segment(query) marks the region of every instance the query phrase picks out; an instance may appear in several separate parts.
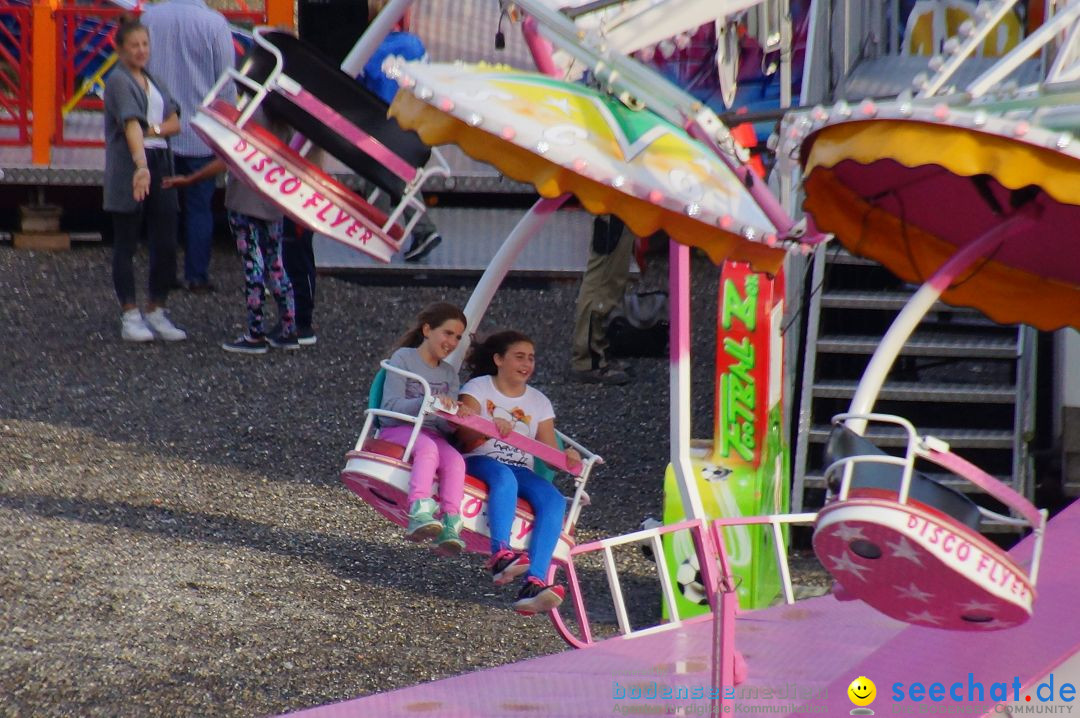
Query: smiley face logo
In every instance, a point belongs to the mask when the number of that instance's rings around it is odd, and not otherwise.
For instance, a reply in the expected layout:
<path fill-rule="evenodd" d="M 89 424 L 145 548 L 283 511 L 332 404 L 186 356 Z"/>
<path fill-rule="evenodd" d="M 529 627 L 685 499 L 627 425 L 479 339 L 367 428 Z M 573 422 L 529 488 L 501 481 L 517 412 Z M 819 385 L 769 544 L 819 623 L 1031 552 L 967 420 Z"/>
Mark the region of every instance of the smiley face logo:
<path fill-rule="evenodd" d="M 876 699 L 876 686 L 872 681 L 864 676 L 860 676 L 849 685 L 847 693 L 849 698 L 854 705 L 862 707 L 870 705 Z"/>

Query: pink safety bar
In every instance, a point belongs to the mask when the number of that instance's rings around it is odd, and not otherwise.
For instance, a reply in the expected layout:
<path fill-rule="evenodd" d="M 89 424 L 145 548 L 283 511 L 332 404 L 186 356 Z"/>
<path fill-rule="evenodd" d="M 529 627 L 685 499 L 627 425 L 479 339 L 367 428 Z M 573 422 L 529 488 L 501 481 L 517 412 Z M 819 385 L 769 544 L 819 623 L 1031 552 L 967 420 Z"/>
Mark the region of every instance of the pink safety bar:
<path fill-rule="evenodd" d="M 279 93 L 313 116 L 318 118 L 322 123 L 353 143 L 358 148 L 390 170 L 407 182 L 413 181 L 418 173 L 417 168 L 413 167 L 375 138 L 363 131 L 339 113 L 322 102 L 307 90 L 301 89 L 295 93 Z"/>
<path fill-rule="evenodd" d="M 994 498 L 1018 512 L 1034 527 L 1041 526 L 1043 521 L 1039 511 L 1023 496 L 991 475 L 952 452 L 933 449 L 918 452 L 926 459 L 973 483 Z"/>
<path fill-rule="evenodd" d="M 451 423 L 470 429 L 491 438 L 496 438 L 524 451 L 543 461 L 550 466 L 566 472 L 576 477 L 580 476 L 584 465 L 580 461 L 572 466 L 568 464 L 565 453 L 548 445 L 515 432 L 505 436 L 501 435 L 493 422 L 478 416 L 462 417 L 442 411 L 435 411 L 436 415 Z"/>

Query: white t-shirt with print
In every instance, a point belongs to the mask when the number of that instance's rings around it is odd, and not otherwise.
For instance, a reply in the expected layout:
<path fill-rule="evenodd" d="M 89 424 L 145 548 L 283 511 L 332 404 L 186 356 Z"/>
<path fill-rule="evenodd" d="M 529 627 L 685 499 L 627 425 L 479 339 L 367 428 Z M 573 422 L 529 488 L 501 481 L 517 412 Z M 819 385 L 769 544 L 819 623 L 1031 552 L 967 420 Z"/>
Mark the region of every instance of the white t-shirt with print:
<path fill-rule="evenodd" d="M 500 418 L 511 423 L 514 431 L 535 440 L 537 428 L 541 422 L 554 418 L 554 411 L 551 403 L 546 396 L 529 385 L 521 397 L 508 397 L 497 389 L 490 374 L 474 378 L 461 387 L 460 394 L 472 396 L 480 405 L 479 416 L 489 420 Z M 533 456 L 496 438 L 490 438 L 463 455 L 468 456 L 489 456 L 507 464 L 526 467 L 532 469 L 534 465 Z"/>

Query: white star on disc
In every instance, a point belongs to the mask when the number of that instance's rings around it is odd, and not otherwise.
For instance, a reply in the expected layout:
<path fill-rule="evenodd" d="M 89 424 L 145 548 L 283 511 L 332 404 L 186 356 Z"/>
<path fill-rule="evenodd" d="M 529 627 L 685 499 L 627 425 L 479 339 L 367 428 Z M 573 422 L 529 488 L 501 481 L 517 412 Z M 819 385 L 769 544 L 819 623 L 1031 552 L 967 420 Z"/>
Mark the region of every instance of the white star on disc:
<path fill-rule="evenodd" d="M 852 540 L 857 539 L 867 540 L 867 538 L 863 533 L 861 528 L 857 526 L 852 526 L 845 522 L 840 522 L 833 533 L 846 543 L 850 543 Z"/>
<path fill-rule="evenodd" d="M 904 537 L 899 537 L 896 543 L 887 542 L 886 545 L 893 551 L 892 556 L 896 558 L 901 558 L 909 560 L 917 565 L 922 566 L 921 559 L 912 546 L 907 541 Z"/>
<path fill-rule="evenodd" d="M 921 611 L 923 612 L 917 613 L 911 612 L 909 611 L 905 620 L 908 622 L 919 623 L 927 623 L 935 625 L 940 624 L 941 619 L 925 610 Z"/>
<path fill-rule="evenodd" d="M 913 582 L 907 587 L 899 586 L 893 586 L 903 597 L 912 599 L 923 603 L 927 603 L 933 598 L 933 594 L 923 591 Z"/>
<path fill-rule="evenodd" d="M 840 557 L 831 556 L 830 559 L 833 563 L 833 570 L 851 573 L 864 582 L 867 580 L 860 572 L 869 570 L 870 568 L 854 563 L 846 553 Z"/>
<path fill-rule="evenodd" d="M 963 613 L 974 613 L 983 612 L 992 613 L 997 607 L 995 604 L 987 603 L 975 600 L 972 600 L 962 604 L 957 604 Z"/>

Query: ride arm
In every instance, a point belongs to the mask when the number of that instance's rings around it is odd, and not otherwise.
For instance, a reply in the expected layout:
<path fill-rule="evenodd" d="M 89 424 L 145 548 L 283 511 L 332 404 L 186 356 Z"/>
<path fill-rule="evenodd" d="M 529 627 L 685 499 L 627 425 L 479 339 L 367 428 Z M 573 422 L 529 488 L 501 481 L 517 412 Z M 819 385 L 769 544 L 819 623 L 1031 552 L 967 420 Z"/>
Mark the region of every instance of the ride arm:
<path fill-rule="evenodd" d="M 563 452 L 568 465 L 580 464 L 581 460 L 581 455 L 573 446 L 568 446 L 564 449 L 560 447 L 557 434 L 554 423 L 554 418 L 541 421 L 537 427 L 536 438 L 541 442 L 555 449 Z"/>
<path fill-rule="evenodd" d="M 484 434 L 462 425 L 458 425 L 456 431 L 458 437 L 464 446 L 471 446 L 475 444 L 481 443 L 487 438 Z M 479 415 L 481 410 L 479 402 L 473 396 L 466 394 L 461 394 L 458 400 L 461 405 L 472 410 L 475 415 Z"/>
<path fill-rule="evenodd" d="M 501 434 L 494 423 L 477 415 L 463 417 L 438 411 L 438 416 L 455 425 L 466 428 L 487 437 L 496 438 L 526 452 L 543 461 L 553 467 L 571 474 L 576 477 L 581 475 L 584 465 L 581 461 L 571 464 L 565 454 L 545 443 L 525 436 L 515 431 L 505 435 Z"/>

